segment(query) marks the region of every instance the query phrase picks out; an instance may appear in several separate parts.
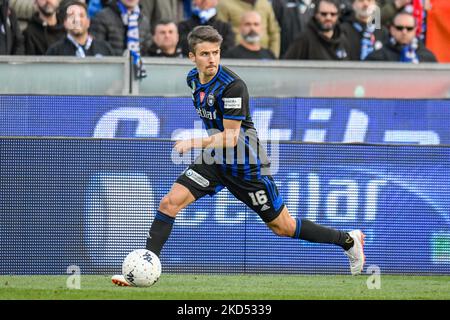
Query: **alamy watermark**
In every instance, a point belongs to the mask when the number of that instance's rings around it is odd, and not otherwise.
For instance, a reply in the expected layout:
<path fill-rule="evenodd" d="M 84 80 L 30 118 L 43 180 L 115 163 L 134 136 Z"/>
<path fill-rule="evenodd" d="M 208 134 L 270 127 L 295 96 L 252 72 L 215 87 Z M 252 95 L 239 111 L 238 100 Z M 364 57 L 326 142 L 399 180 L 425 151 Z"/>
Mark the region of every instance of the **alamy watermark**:
<path fill-rule="evenodd" d="M 369 17 L 367 24 L 368 27 L 373 27 L 378 30 L 381 29 L 382 25 L 381 24 L 381 10 L 379 6 L 375 5 L 368 8 L 367 13 Z"/>
<path fill-rule="evenodd" d="M 366 274 L 370 275 L 366 281 L 367 287 L 370 290 L 377 289 L 381 289 L 381 271 L 379 266 L 375 265 L 371 265 L 366 269 Z"/>
<path fill-rule="evenodd" d="M 69 289 L 80 289 L 81 287 L 81 270 L 79 266 L 75 265 L 71 265 L 67 267 L 67 269 L 66 273 L 71 275 L 67 278 L 66 283 L 66 287 Z"/>

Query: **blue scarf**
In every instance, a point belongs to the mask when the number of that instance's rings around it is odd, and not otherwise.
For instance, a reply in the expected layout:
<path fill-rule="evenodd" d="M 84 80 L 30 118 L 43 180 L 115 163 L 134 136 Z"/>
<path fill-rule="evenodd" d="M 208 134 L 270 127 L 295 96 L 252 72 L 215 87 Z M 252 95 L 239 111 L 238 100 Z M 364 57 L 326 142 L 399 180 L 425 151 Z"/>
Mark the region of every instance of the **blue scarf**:
<path fill-rule="evenodd" d="M 99 11 L 103 9 L 103 5 L 101 1 L 102 0 L 89 0 L 88 9 L 88 17 L 92 19 Z"/>
<path fill-rule="evenodd" d="M 206 24 L 209 20 L 217 14 L 217 12 L 216 8 L 212 8 L 205 10 L 201 10 L 200 8 L 196 7 L 194 7 L 192 11 L 193 15 L 197 16 L 200 20 L 200 22 L 202 25 Z"/>
<path fill-rule="evenodd" d="M 86 57 L 85 50 L 88 51 L 92 44 L 93 38 L 89 35 L 85 45 L 83 46 L 78 43 L 70 34 L 67 34 L 67 36 L 68 40 L 72 42 L 76 48 L 76 57 L 84 58 Z"/>
<path fill-rule="evenodd" d="M 376 26 L 373 24 L 369 24 L 364 28 L 361 24 L 357 22 L 353 22 L 353 27 L 359 32 L 360 32 L 362 36 L 361 41 L 361 45 L 360 60 L 363 61 L 368 55 L 374 51 L 374 34 Z"/>
<path fill-rule="evenodd" d="M 184 19 L 189 19 L 192 15 L 192 0 L 182 0 L 183 4 L 183 13 Z"/>
<path fill-rule="evenodd" d="M 418 47 L 418 39 L 414 38 L 410 45 L 406 45 L 401 47 L 400 58 L 400 62 L 417 64 L 419 63 L 419 59 L 416 52 Z M 390 41 L 393 45 L 397 45 L 397 41 L 392 37 L 391 36 Z"/>
<path fill-rule="evenodd" d="M 135 73 L 136 77 L 140 79 L 146 77 L 146 73 L 143 67 L 140 51 L 138 20 L 139 19 L 140 11 L 139 6 L 136 6 L 129 14 L 127 9 L 121 1 L 117 1 L 118 7 L 121 13 L 122 20 L 125 26 L 127 26 L 127 39 L 126 37 L 127 45 L 127 49 L 130 51 L 135 69 Z"/>

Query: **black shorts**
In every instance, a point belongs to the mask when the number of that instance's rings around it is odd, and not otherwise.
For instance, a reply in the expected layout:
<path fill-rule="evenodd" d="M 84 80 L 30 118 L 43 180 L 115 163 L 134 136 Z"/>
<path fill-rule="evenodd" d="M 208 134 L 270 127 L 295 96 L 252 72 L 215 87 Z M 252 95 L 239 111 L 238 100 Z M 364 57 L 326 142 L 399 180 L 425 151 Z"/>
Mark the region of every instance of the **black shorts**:
<path fill-rule="evenodd" d="M 271 176 L 261 176 L 261 179 L 255 180 L 246 180 L 223 172 L 219 166 L 215 164 L 197 164 L 193 163 L 177 178 L 176 182 L 188 188 L 196 200 L 206 195 L 213 196 L 225 187 L 238 199 L 244 203 L 259 215 L 263 221 L 267 223 L 275 219 L 280 214 L 284 207 L 284 202 L 278 191 L 276 184 Z"/>

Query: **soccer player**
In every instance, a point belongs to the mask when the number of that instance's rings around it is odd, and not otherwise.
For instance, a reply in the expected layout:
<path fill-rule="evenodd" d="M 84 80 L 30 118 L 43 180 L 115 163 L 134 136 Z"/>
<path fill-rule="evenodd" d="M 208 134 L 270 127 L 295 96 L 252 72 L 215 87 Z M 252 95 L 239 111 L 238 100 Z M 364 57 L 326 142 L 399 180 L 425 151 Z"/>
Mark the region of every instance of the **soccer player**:
<path fill-rule="evenodd" d="M 187 75 L 187 83 L 191 90 L 195 108 L 202 120 L 208 132 L 209 137 L 177 141 L 174 147 L 181 155 L 195 148 L 204 149 L 200 155 L 178 178 L 167 195 L 162 198 L 147 238 L 146 248 L 159 256 L 162 249 L 169 237 L 177 214 L 183 209 L 205 195 L 212 196 L 225 187 L 238 199 L 254 210 L 274 233 L 280 236 L 320 243 L 330 243 L 341 247 L 350 260 L 351 273 L 356 276 L 362 272 L 365 260 L 363 249 L 365 236 L 359 229 L 348 233 L 319 225 L 306 219 L 294 219 L 290 214 L 269 171 L 270 165 L 266 154 L 258 139 L 256 130 L 252 121 L 249 108 L 249 96 L 246 85 L 235 73 L 220 64 L 220 48 L 222 36 L 212 26 L 198 26 L 188 35 L 189 51 L 189 58 L 197 66 Z M 112 281 L 118 285 L 128 285 L 123 276 L 113 276 Z"/>

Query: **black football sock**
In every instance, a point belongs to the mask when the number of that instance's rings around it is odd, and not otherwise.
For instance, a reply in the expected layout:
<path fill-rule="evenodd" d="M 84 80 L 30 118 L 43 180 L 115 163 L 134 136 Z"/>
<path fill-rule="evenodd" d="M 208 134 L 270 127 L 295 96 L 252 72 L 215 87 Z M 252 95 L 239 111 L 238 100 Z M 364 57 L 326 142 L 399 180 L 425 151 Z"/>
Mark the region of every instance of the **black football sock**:
<path fill-rule="evenodd" d="M 159 211 L 157 211 L 156 215 L 150 229 L 146 244 L 146 249 L 151 251 L 159 257 L 162 248 L 168 239 L 172 230 L 173 224 L 175 219 Z"/>
<path fill-rule="evenodd" d="M 301 220 L 297 218 L 296 221 L 297 224 L 295 233 L 293 237 L 294 238 L 305 240 L 310 242 L 319 243 L 328 243 L 337 245 L 341 247 L 345 250 L 350 249 L 354 243 L 353 238 L 350 237 L 348 233 L 319 225 L 309 220 L 305 219 L 301 219 Z"/>

